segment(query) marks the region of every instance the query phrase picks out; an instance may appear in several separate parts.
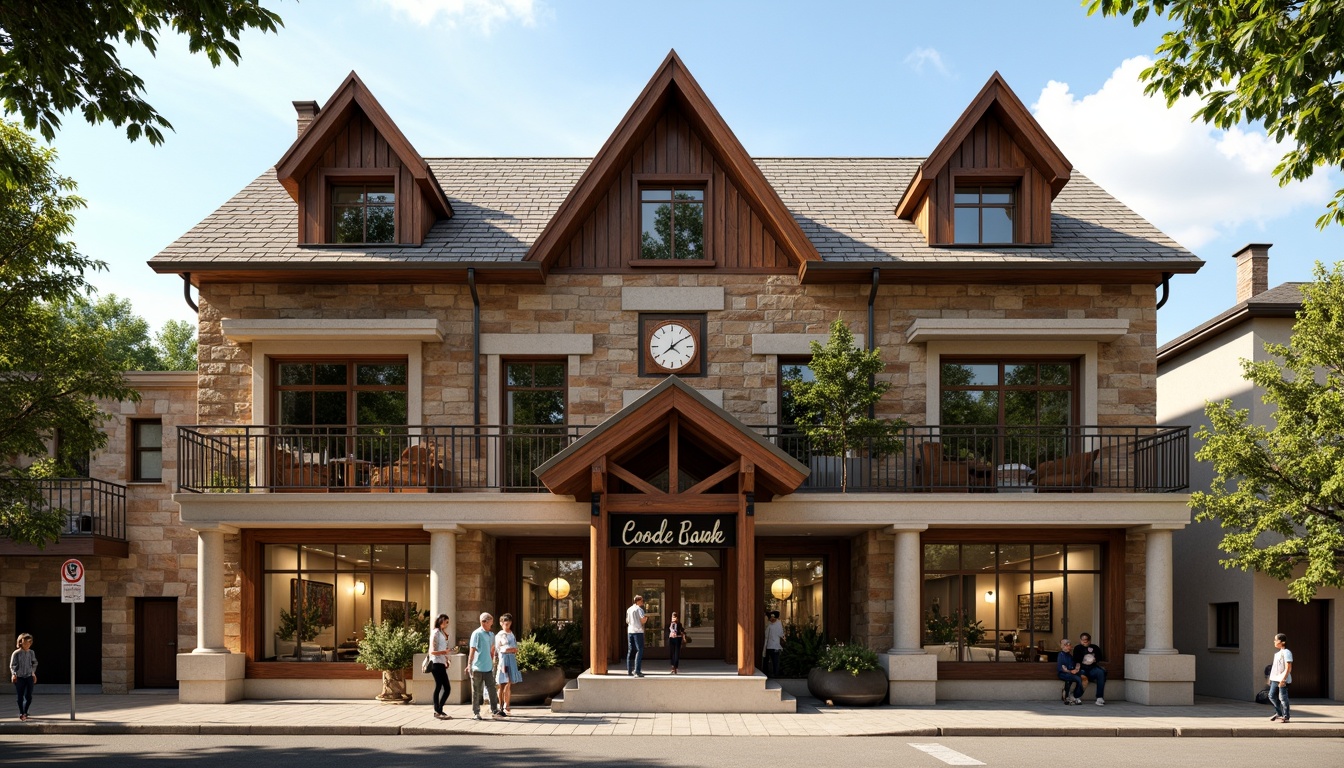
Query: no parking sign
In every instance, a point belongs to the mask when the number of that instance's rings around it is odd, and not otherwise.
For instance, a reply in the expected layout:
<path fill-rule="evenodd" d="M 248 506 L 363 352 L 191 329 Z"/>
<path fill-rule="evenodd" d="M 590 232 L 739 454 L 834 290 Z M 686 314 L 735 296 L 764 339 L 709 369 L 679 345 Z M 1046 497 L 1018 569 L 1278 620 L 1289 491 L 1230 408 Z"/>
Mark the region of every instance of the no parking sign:
<path fill-rule="evenodd" d="M 62 603 L 85 603 L 85 570 L 80 560 L 70 559 L 63 563 L 61 569 L 61 593 Z"/>

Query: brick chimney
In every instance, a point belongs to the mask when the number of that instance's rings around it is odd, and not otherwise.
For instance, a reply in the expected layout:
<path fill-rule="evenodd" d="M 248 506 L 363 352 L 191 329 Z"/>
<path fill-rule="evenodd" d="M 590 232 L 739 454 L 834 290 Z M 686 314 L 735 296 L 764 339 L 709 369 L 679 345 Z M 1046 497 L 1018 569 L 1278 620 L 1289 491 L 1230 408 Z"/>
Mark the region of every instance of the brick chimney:
<path fill-rule="evenodd" d="M 297 114 L 297 134 L 301 135 L 316 117 L 320 109 L 316 101 L 295 101 L 292 102 Z"/>
<path fill-rule="evenodd" d="M 1273 244 L 1259 244 L 1253 243 L 1245 246 L 1233 255 L 1236 260 L 1236 302 L 1242 303 L 1268 289 L 1268 252 Z"/>

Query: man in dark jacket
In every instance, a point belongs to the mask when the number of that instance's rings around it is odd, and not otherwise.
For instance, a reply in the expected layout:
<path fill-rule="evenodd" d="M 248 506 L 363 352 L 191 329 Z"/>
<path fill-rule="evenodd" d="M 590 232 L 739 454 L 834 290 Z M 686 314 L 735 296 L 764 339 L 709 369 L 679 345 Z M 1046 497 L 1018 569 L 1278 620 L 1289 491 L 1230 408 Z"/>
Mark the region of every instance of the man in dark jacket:
<path fill-rule="evenodd" d="M 1092 643 L 1092 639 L 1089 633 L 1084 632 L 1079 635 L 1079 645 L 1075 648 L 1074 656 L 1080 663 L 1080 676 L 1090 680 L 1096 685 L 1096 704 L 1104 707 L 1104 692 L 1106 680 L 1106 671 L 1098 665 L 1104 660 L 1104 656 L 1099 646 Z"/>

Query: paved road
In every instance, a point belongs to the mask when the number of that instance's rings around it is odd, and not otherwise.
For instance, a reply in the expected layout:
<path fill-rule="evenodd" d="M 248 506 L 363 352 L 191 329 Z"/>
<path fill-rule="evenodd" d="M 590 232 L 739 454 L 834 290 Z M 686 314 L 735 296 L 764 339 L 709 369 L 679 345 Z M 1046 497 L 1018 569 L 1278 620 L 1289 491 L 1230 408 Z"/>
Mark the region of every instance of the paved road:
<path fill-rule="evenodd" d="M 0 738 L 0 764 L 7 766 L 38 766 L 234 768 L 251 764 L 288 768 L 360 768 L 432 768 L 439 765 L 533 768 L 540 766 L 583 766 L 587 768 L 683 768 L 690 766 L 737 768 L 812 766 L 939 768 L 948 765 L 985 765 L 1000 768 L 1041 768 L 1045 766 L 1117 768 L 1140 765 L 1166 765 L 1184 768 L 1232 768 L 1263 765 L 1334 766 L 1344 765 L 1344 739 L 1087 738 L 1069 737 L 1052 738 L 768 737 L 541 737 L 454 734 L 441 736 L 330 736 L 326 737 L 168 736 L 32 736 Z"/>

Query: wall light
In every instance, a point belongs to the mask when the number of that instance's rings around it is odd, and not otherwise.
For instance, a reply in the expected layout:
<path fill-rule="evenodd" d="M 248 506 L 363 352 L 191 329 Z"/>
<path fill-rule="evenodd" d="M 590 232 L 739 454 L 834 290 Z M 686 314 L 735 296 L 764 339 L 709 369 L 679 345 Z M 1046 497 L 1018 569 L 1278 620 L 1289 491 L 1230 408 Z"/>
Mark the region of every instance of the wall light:
<path fill-rule="evenodd" d="M 355 583 L 354 590 L 355 594 L 360 595 L 364 595 L 366 592 L 366 583 L 362 580 L 357 580 Z"/>
<path fill-rule="evenodd" d="M 777 600 L 786 600 L 790 598 L 793 592 L 793 587 L 792 583 L 789 579 L 779 578 L 772 583 L 771 588 L 771 593 Z"/>
<path fill-rule="evenodd" d="M 568 581 L 560 577 L 556 577 L 549 582 L 547 587 L 549 595 L 554 599 L 561 600 L 569 596 L 570 592 L 570 585 Z"/>
<path fill-rule="evenodd" d="M 986 603 L 995 603 L 996 599 L 993 590 L 987 591 L 984 598 Z"/>

